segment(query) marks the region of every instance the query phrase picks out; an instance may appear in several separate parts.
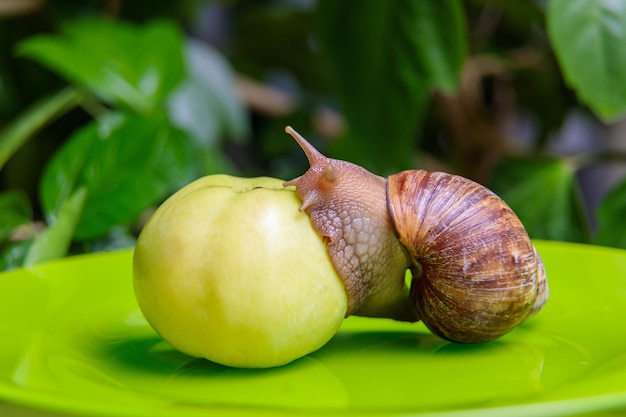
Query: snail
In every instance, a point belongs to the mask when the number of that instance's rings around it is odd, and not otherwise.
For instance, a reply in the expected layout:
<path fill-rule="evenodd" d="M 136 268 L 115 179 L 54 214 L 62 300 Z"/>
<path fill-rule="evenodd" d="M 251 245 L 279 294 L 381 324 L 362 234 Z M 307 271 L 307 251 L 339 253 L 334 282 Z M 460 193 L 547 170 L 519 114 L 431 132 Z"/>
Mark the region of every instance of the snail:
<path fill-rule="evenodd" d="M 347 315 L 382 317 L 411 322 L 422 321 L 430 331 L 447 340 L 463 343 L 481 343 L 499 338 L 538 312 L 546 302 L 549 292 L 544 266 L 523 225 L 511 208 L 488 188 L 463 177 L 447 173 L 409 170 L 394 174 L 385 179 L 349 162 L 325 157 L 289 126 L 284 130 L 294 138 L 307 156 L 310 167 L 302 176 L 284 182 L 284 186 L 295 186 L 295 192 L 302 202 L 300 209 L 309 215 L 313 227 L 325 240 L 330 259 L 345 287 L 348 299 Z M 410 288 L 404 283 L 407 269 L 412 273 Z"/>

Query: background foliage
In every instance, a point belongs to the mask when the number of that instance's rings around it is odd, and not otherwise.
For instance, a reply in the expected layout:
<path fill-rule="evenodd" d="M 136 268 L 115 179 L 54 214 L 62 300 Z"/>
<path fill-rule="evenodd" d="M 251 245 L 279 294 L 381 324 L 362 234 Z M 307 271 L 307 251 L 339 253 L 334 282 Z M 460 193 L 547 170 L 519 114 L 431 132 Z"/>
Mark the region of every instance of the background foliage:
<path fill-rule="evenodd" d="M 532 237 L 626 247 L 626 182 L 624 178 L 624 116 L 626 109 L 626 2 L 603 0 L 427 0 L 363 1 L 335 0 L 266 0 L 157 2 L 136 0 L 29 0 L 16 10 L 0 4 L 0 267 L 10 268 L 79 253 L 131 246 L 150 212 L 173 191 L 199 176 L 220 172 L 245 176 L 268 175 L 290 179 L 307 169 L 303 155 L 282 131 L 290 123 L 328 155 L 357 162 L 380 175 L 415 168 L 456 172 L 491 187 L 516 210 Z"/>

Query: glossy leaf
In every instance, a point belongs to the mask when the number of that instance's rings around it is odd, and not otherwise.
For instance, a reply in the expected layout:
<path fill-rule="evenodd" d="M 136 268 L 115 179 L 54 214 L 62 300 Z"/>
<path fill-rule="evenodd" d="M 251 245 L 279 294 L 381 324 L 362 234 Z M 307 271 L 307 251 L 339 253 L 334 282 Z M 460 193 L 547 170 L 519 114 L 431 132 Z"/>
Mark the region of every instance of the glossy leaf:
<path fill-rule="evenodd" d="M 32 218 L 32 209 L 25 193 L 18 190 L 11 190 L 0 193 L 0 242 L 10 236 L 15 227 L 30 222 Z"/>
<path fill-rule="evenodd" d="M 87 188 L 81 187 L 62 203 L 55 222 L 34 239 L 27 252 L 24 261 L 24 266 L 30 266 L 35 264 L 60 258 L 66 255 L 72 241 L 73 236 L 82 213 L 87 195 Z"/>
<path fill-rule="evenodd" d="M 320 37 L 333 69 L 340 98 L 350 126 L 351 135 L 346 146 L 353 150 L 359 149 L 361 154 L 349 155 L 353 161 L 384 171 L 410 165 L 411 143 L 432 89 L 454 90 L 465 53 L 465 27 L 461 5 L 458 0 L 389 1 L 367 0 L 356 3 L 345 0 L 321 0 L 318 8 Z"/>
<path fill-rule="evenodd" d="M 135 26 L 122 21 L 112 21 L 101 19 L 88 19 L 70 22 L 62 27 L 60 35 L 42 35 L 26 40 L 19 45 L 18 53 L 37 60 L 71 81 L 89 89 L 105 100 L 117 104 L 122 104 L 141 112 L 149 111 L 157 107 L 180 82 L 184 75 L 184 66 L 182 54 L 182 38 L 180 32 L 173 24 L 162 21 L 154 21 L 142 26 Z"/>
<path fill-rule="evenodd" d="M 557 159 L 511 159 L 506 161 L 496 169 L 490 188 L 500 196 L 516 213 L 532 238 L 567 241 L 588 241 L 587 230 L 578 198 L 573 175 L 574 169 L 565 161 Z"/>
<path fill-rule="evenodd" d="M 626 2 L 611 0 L 550 0 L 547 9 L 547 25 L 551 41 L 567 82 L 576 90 L 580 99 L 591 107 L 597 114 L 606 119 L 613 119 L 623 114 L 626 110 L 626 48 Z"/>
<path fill-rule="evenodd" d="M 598 230 L 594 238 L 594 243 L 601 245 L 626 248 L 626 181 L 622 181 L 610 191 L 602 200 L 597 209 Z"/>
<path fill-rule="evenodd" d="M 114 114 L 98 122 L 91 123 L 76 133 L 55 156 L 44 172 L 41 189 L 41 200 L 50 223 L 54 223 L 67 199 L 79 188 L 87 187 L 88 194 L 82 216 L 76 230 L 76 239 L 92 238 L 105 234 L 111 226 L 128 224 L 136 219 L 146 208 L 162 199 L 170 192 L 192 179 L 196 172 L 196 156 L 188 138 L 180 131 L 172 127 L 164 114 L 156 113 L 148 117 L 142 117 L 123 114 Z"/>
<path fill-rule="evenodd" d="M 233 70 L 225 58 L 216 50 L 208 45 L 193 40 L 187 42 L 185 49 L 187 76 L 183 84 L 179 86 L 172 96 L 169 102 L 169 110 L 173 123 L 188 133 L 207 149 L 215 147 L 219 139 L 225 135 L 235 139 L 242 139 L 248 132 L 248 125 L 247 116 L 243 107 L 237 96 Z"/>

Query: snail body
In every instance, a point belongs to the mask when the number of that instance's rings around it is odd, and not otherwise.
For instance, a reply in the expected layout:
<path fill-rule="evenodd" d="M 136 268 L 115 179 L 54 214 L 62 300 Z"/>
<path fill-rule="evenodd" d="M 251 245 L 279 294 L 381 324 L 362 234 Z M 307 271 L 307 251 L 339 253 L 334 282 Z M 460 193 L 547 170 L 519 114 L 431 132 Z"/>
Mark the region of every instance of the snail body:
<path fill-rule="evenodd" d="M 549 293 L 543 264 L 518 217 L 497 195 L 481 185 L 463 177 L 445 173 L 414 170 L 400 172 L 385 179 L 349 162 L 328 158 L 321 154 L 292 128 L 287 127 L 286 132 L 293 136 L 307 156 L 310 166 L 304 175 L 286 182 L 285 186 L 295 186 L 297 195 L 302 201 L 301 209 L 309 215 L 314 229 L 326 239 L 329 256 L 345 287 L 348 299 L 347 315 L 383 317 L 412 322 L 420 320 L 434 333 L 448 340 L 465 343 L 485 342 L 501 337 L 541 309 Z M 412 270 L 411 288 L 405 286 L 406 269 Z"/>

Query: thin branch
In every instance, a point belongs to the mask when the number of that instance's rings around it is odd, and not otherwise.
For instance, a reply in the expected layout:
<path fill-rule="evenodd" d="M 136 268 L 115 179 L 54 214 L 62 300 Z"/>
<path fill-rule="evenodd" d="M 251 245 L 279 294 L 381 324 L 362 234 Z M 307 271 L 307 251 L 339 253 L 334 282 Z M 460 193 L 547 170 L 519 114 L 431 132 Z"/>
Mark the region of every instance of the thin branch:
<path fill-rule="evenodd" d="M 612 150 L 607 151 L 603 151 L 588 153 L 566 157 L 576 169 L 579 169 L 596 165 L 611 163 L 619 163 L 626 164 L 626 151 Z"/>
<path fill-rule="evenodd" d="M 25 142 L 46 126 L 74 108 L 83 100 L 84 94 L 83 92 L 73 87 L 69 87 L 53 95 L 41 100 L 24 112 L 0 133 L 0 170 L 10 158 Z"/>

